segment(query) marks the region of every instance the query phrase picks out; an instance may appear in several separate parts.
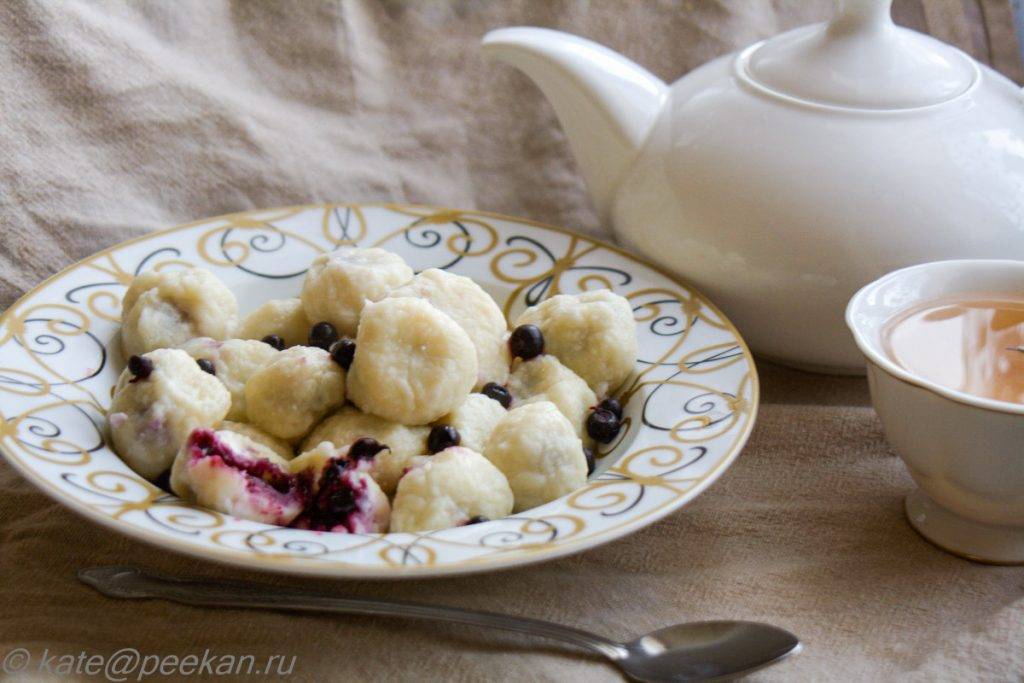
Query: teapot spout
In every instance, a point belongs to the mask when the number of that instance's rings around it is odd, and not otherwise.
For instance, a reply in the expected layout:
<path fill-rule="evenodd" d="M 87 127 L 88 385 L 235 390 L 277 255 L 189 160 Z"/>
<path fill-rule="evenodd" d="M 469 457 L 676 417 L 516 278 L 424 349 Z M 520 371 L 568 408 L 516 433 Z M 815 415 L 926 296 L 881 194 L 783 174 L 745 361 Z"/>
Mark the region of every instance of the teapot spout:
<path fill-rule="evenodd" d="M 613 196 L 625 172 L 632 164 L 645 141 L 667 97 L 668 88 L 662 81 L 632 61 L 596 43 L 570 34 L 542 28 L 513 27 L 494 30 L 485 35 L 482 42 L 484 54 L 515 66 L 533 80 L 551 102 L 585 178 L 600 216 L 607 222 Z"/>

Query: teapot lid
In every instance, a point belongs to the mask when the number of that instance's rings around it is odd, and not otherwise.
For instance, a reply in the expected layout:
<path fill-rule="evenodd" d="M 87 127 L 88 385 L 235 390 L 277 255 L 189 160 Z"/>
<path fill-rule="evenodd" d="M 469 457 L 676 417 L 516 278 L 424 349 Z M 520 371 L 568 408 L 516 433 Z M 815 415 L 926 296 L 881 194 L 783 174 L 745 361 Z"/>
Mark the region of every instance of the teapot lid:
<path fill-rule="evenodd" d="M 966 92 L 981 75 L 976 63 L 961 51 L 938 40 L 894 24 L 890 12 L 891 0 L 837 0 L 837 10 L 831 22 L 798 28 L 754 46 L 742 52 L 737 65 L 741 74 L 761 88 L 789 98 L 826 106 L 875 110 L 892 110 L 914 108 L 938 104 Z"/>

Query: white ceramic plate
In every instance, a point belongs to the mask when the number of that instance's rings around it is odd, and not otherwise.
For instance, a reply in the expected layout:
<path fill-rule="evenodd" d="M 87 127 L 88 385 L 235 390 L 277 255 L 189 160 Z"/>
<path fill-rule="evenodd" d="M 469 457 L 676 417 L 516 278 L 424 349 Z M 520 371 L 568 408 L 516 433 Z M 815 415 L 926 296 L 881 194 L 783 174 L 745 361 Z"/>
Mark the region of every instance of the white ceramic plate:
<path fill-rule="evenodd" d="M 539 561 L 593 547 L 644 527 L 692 500 L 724 472 L 741 450 L 753 426 L 758 400 L 758 382 L 751 354 L 735 329 L 716 308 L 690 287 L 617 248 L 556 228 L 491 213 L 398 205 L 317 205 L 240 213 L 196 222 L 149 234 L 101 252 L 57 274 L 25 295 L 0 318 L 0 450 L 24 476 L 63 504 L 97 522 L 160 547 L 256 569 L 344 577 L 410 577 L 475 572 Z M 134 275 L 146 269 L 198 265 L 211 270 L 237 294 L 243 314 L 267 299 L 297 295 L 305 270 L 314 255 L 348 245 L 380 246 L 400 254 L 418 271 L 433 266 L 472 277 L 494 296 L 511 320 L 524 308 L 554 294 L 608 287 L 628 298 L 635 308 L 640 354 L 637 370 L 624 387 L 625 425 L 616 442 L 602 449 L 597 470 L 584 488 L 544 506 L 502 520 L 418 534 L 348 535 L 282 528 L 246 521 L 186 504 L 135 475 L 107 446 L 104 412 L 122 363 L 116 343 L 121 296 Z"/>

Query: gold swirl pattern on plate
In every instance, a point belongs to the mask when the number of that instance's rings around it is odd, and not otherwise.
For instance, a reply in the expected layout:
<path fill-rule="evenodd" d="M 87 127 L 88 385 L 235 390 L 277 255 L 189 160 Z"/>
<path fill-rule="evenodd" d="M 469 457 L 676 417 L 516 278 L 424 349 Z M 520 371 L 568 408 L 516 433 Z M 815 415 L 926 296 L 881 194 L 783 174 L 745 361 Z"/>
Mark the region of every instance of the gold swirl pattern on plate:
<path fill-rule="evenodd" d="M 487 212 L 390 204 L 319 204 L 239 213 L 190 223 L 149 234 L 103 251 L 41 283 L 0 317 L 0 451 L 20 472 L 46 492 L 95 521 L 167 548 L 250 567 L 335 576 L 420 576 L 478 571 L 559 556 L 619 537 L 684 505 L 710 484 L 735 458 L 753 426 L 758 398 L 757 378 L 749 351 L 732 325 L 693 288 L 612 246 L 556 228 Z M 418 271 L 432 266 L 472 277 L 493 295 L 509 319 L 549 296 L 608 287 L 632 303 L 641 347 L 637 370 L 617 392 L 625 407 L 622 431 L 613 443 L 600 447 L 598 468 L 585 487 L 537 509 L 470 526 L 411 534 L 329 534 L 257 524 L 189 505 L 135 475 L 105 444 L 105 409 L 122 364 L 117 346 L 120 300 L 135 276 L 148 269 L 206 266 L 232 287 L 278 287 L 284 296 L 294 295 L 313 256 L 348 246 L 379 246 L 399 253 Z"/>

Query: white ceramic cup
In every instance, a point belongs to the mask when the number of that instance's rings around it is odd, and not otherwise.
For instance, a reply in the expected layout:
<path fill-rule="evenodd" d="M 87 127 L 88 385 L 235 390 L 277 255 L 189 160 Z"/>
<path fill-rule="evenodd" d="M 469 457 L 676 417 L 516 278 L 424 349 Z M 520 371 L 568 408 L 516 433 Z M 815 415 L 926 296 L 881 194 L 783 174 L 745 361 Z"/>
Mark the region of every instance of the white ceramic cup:
<path fill-rule="evenodd" d="M 867 361 L 868 377 L 873 402 L 889 441 L 904 461 L 919 488 L 907 495 L 905 510 L 912 527 L 939 547 L 972 560 L 1002 564 L 1024 564 L 1024 405 L 973 396 L 941 386 L 906 371 L 887 356 L 882 343 L 882 326 L 896 314 L 919 302 L 970 293 L 1024 296 L 1024 261 L 994 260 L 956 260 L 929 263 L 894 271 L 862 288 L 849 302 L 845 319 Z"/>

